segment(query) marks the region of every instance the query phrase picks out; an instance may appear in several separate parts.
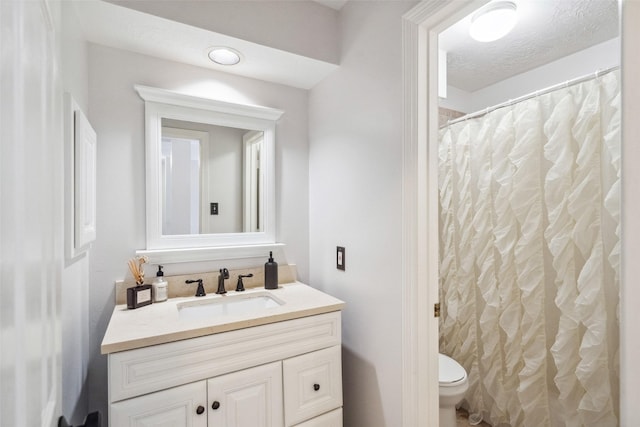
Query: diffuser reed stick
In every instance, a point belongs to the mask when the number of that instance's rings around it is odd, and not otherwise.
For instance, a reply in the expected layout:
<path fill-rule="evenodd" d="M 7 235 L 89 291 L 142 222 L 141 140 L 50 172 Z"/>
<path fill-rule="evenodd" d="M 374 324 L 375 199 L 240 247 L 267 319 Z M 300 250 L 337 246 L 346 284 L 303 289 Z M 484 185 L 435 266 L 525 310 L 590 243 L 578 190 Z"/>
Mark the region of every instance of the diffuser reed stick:
<path fill-rule="evenodd" d="M 145 256 L 138 256 L 133 258 L 128 261 L 128 265 L 133 277 L 135 281 L 138 286 L 142 285 L 144 281 L 144 273 L 143 264 L 148 263 L 148 258 Z"/>

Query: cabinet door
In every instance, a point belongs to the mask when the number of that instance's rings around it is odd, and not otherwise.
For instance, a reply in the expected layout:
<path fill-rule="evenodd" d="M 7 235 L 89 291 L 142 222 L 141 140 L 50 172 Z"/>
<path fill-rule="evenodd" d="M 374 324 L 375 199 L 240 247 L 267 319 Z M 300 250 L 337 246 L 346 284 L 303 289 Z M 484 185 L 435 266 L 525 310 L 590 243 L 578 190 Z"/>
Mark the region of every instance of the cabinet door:
<path fill-rule="evenodd" d="M 207 381 L 208 385 L 209 426 L 222 427 L 283 427 L 282 378 L 282 371 L 281 362 L 275 362 L 270 364 L 260 366 L 217 377 Z"/>
<path fill-rule="evenodd" d="M 115 427 L 207 427 L 206 400 L 206 381 L 198 382 L 161 391 L 111 404 L 110 409 L 110 426 Z"/>
<path fill-rule="evenodd" d="M 295 357 L 283 361 L 283 382 L 285 394 L 284 400 L 285 406 L 285 420 L 287 426 L 292 426 L 342 406 L 341 355 L 341 346 L 336 346 Z"/>

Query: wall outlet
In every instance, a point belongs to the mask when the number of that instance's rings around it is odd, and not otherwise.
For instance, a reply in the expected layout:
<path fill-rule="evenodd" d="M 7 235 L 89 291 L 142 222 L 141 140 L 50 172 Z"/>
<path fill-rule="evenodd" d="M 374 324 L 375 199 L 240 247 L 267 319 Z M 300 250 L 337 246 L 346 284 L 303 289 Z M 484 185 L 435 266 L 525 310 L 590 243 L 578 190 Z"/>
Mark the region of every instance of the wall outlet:
<path fill-rule="evenodd" d="M 345 248 L 343 247 L 338 246 L 337 248 L 336 255 L 336 268 L 340 270 L 345 270 Z"/>

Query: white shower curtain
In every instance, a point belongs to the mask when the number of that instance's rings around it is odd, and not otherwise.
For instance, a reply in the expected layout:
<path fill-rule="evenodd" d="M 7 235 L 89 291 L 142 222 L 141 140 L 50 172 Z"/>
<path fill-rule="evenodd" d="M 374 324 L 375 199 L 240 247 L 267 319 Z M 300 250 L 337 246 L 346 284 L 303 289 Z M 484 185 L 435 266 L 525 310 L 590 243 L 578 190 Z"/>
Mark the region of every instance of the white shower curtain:
<path fill-rule="evenodd" d="M 585 82 L 541 95 L 440 129 L 440 282 L 442 313 L 440 324 L 440 351 L 458 360 L 468 372 L 470 385 L 464 404 L 494 426 L 616 426 L 618 410 L 618 292 L 620 261 L 620 106 L 619 70 Z"/>

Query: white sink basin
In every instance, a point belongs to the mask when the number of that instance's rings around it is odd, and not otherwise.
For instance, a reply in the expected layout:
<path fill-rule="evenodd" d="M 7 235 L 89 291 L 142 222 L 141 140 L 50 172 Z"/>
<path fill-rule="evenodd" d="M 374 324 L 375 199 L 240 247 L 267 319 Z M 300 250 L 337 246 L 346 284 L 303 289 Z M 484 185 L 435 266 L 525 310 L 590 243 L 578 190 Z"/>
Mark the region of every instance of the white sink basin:
<path fill-rule="evenodd" d="M 254 293 L 226 295 L 210 298 L 179 303 L 177 306 L 180 319 L 189 320 L 209 319 L 215 317 L 230 315 L 260 314 L 262 311 L 281 306 L 285 303 L 267 292 L 252 292 Z"/>

